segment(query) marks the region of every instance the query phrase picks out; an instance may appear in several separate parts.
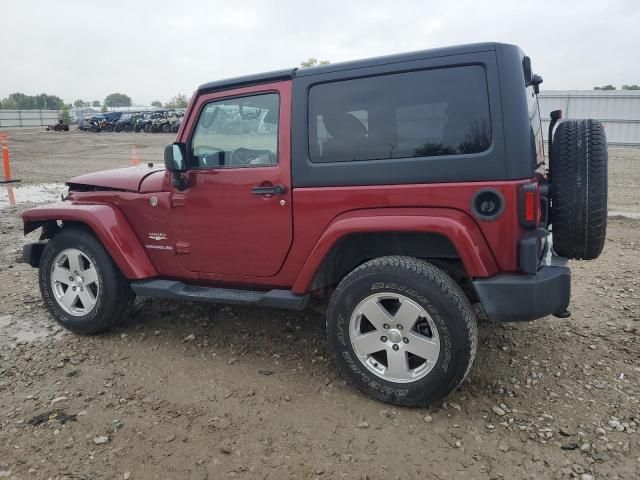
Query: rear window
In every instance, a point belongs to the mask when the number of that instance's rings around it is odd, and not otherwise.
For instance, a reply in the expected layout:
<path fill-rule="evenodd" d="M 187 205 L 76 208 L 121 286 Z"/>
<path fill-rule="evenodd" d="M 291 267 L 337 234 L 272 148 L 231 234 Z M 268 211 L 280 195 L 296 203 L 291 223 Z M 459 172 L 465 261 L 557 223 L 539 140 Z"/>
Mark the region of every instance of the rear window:
<path fill-rule="evenodd" d="M 491 144 L 491 129 L 486 76 L 482 66 L 465 66 L 362 78 L 316 85 L 311 88 L 309 95 L 309 152 L 312 162 L 338 162 L 433 156 L 474 154 L 487 150 Z"/>

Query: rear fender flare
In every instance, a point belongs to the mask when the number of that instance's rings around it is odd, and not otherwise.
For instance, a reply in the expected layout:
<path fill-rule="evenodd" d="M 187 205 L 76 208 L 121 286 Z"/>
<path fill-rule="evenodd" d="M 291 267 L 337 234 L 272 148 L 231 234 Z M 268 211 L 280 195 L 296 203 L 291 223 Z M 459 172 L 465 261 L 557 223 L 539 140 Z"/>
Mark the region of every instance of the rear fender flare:
<path fill-rule="evenodd" d="M 444 236 L 453 244 L 468 275 L 473 278 L 490 276 L 498 272 L 497 263 L 478 225 L 470 215 L 458 210 L 438 208 L 410 208 L 402 209 L 388 208 L 353 211 L 339 216 L 330 223 L 316 243 L 301 270 L 292 288 L 293 292 L 298 294 L 307 292 L 317 271 L 334 244 L 347 235 L 355 233 L 378 232 L 411 232 L 434 233 Z"/>
<path fill-rule="evenodd" d="M 100 241 L 127 279 L 139 279 L 157 276 L 157 272 L 132 228 L 123 213 L 116 207 L 106 204 L 82 204 L 67 202 L 58 202 L 58 203 L 32 208 L 22 213 L 25 234 L 30 232 L 49 221 L 78 222 L 87 225 Z"/>

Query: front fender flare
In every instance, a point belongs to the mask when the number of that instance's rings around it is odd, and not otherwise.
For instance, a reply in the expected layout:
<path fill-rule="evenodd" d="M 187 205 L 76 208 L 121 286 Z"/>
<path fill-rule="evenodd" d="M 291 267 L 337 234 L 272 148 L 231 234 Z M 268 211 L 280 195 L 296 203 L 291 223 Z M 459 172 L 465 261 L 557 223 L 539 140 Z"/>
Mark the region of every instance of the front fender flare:
<path fill-rule="evenodd" d="M 473 278 L 491 276 L 498 272 L 497 263 L 479 227 L 470 215 L 458 210 L 439 208 L 385 208 L 353 211 L 339 216 L 330 223 L 316 243 L 301 270 L 292 288 L 293 293 L 303 293 L 307 291 L 315 275 L 332 246 L 343 237 L 352 233 L 381 232 L 419 232 L 440 234 L 448 239 L 456 249 L 468 275 Z"/>
<path fill-rule="evenodd" d="M 117 207 L 107 204 L 91 204 L 64 202 L 59 202 L 26 210 L 22 215 L 26 233 L 36 228 L 47 221 L 78 222 L 85 224 L 89 227 L 101 242 L 121 271 L 127 279 L 139 279 L 157 276 L 157 272 L 132 228 L 124 215 Z"/>

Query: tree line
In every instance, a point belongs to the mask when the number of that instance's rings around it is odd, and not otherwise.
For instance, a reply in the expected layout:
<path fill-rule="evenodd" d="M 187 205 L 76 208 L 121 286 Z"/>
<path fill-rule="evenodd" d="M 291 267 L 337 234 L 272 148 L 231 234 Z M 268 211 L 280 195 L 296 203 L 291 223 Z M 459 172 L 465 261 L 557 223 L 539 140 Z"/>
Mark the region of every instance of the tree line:
<path fill-rule="evenodd" d="M 107 111 L 109 107 L 127 107 L 132 106 L 132 101 L 131 97 L 125 94 L 116 92 L 106 96 L 104 101 L 96 100 L 85 100 L 79 99 L 74 101 L 73 104 L 65 103 L 60 97 L 44 93 L 37 95 L 29 95 L 18 92 L 10 94 L 7 98 L 0 99 L 0 110 L 65 110 L 75 107 L 86 107 L 99 108 L 103 111 Z M 188 103 L 188 98 L 183 94 L 179 93 L 163 104 L 158 100 L 151 102 L 151 106 L 163 107 L 169 109 L 175 109 L 186 108 Z"/>
<path fill-rule="evenodd" d="M 615 86 L 611 84 L 607 84 L 609 85 L 600 86 L 596 86 L 595 85 L 594 90 L 607 91 L 612 90 L 616 90 Z M 634 84 L 630 85 L 622 85 L 621 90 L 640 90 L 640 85 Z"/>

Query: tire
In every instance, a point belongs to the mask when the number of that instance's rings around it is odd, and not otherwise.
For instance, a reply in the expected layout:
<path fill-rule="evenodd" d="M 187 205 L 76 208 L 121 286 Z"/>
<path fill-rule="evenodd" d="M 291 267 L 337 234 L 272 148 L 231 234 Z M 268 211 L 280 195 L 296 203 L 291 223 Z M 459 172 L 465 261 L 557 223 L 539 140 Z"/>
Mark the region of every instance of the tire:
<path fill-rule="evenodd" d="M 152 129 L 152 125 L 149 123 L 144 125 L 144 132 L 147 133 L 151 133 Z"/>
<path fill-rule="evenodd" d="M 125 123 L 123 127 L 123 131 L 128 133 L 132 131 L 132 127 L 131 124 L 127 123 Z"/>
<path fill-rule="evenodd" d="M 134 132 L 139 133 L 142 129 L 143 128 L 139 125 L 136 125 L 134 128 Z"/>
<path fill-rule="evenodd" d="M 171 131 L 171 127 L 169 123 L 164 123 L 161 128 L 162 132 L 165 133 L 170 133 Z"/>
<path fill-rule="evenodd" d="M 120 133 L 123 129 L 122 125 L 116 124 L 114 128 L 114 130 L 116 133 Z"/>
<path fill-rule="evenodd" d="M 606 136 L 602 124 L 593 120 L 573 120 L 563 122 L 558 126 L 553 139 L 550 169 L 552 209 L 551 218 L 554 250 L 560 255 L 572 259 L 592 260 L 598 257 L 602 251 L 605 243 L 607 222 L 608 160 Z"/>
<path fill-rule="evenodd" d="M 71 228 L 64 229 L 47 243 L 41 258 L 39 267 L 39 284 L 42 297 L 48 309 L 58 323 L 67 329 L 77 334 L 89 335 L 101 333 L 116 327 L 126 319 L 133 305 L 136 296 L 130 288 L 129 284 L 102 245 L 93 234 L 83 229 Z M 72 281 L 74 265 L 80 265 L 76 278 L 83 278 L 78 284 Z M 71 295 L 67 295 L 71 288 L 76 288 Z"/>
<path fill-rule="evenodd" d="M 339 366 L 358 388 L 374 399 L 402 406 L 426 406 L 441 400 L 458 387 L 471 369 L 477 348 L 477 325 L 470 303 L 458 285 L 444 271 L 425 261 L 411 257 L 390 256 L 374 259 L 359 266 L 342 280 L 331 298 L 327 312 L 327 331 L 329 342 Z M 403 368 L 392 368 L 390 358 L 397 359 L 392 363 Z M 415 351 L 421 355 L 407 355 Z"/>

